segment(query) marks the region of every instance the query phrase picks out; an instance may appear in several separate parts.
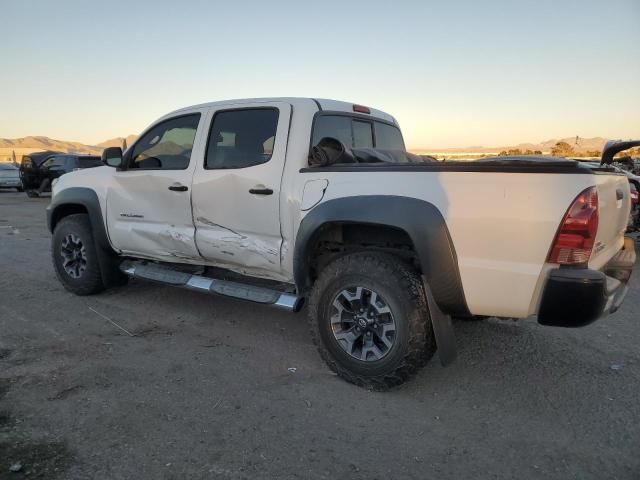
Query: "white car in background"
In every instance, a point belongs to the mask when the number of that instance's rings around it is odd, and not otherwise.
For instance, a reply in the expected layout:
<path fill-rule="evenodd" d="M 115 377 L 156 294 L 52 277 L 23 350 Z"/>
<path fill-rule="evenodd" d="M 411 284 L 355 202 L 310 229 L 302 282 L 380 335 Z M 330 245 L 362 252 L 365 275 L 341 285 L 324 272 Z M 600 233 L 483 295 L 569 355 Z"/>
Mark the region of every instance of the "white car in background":
<path fill-rule="evenodd" d="M 21 180 L 19 174 L 19 169 L 12 164 L 4 163 L 0 163 L 0 188 L 15 188 L 17 191 L 22 192 L 23 188 Z"/>

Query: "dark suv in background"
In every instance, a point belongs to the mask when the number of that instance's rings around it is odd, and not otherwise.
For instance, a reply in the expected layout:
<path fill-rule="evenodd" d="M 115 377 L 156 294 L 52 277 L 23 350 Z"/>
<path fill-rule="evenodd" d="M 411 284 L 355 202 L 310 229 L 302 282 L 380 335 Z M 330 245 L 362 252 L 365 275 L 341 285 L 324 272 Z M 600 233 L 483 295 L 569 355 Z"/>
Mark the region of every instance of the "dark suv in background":
<path fill-rule="evenodd" d="M 23 187 L 29 196 L 36 196 L 46 191 L 50 191 L 52 181 L 64 174 L 76 170 L 103 166 L 101 157 L 97 156 L 70 154 L 51 152 L 41 152 L 41 153 L 24 156 L 20 168 L 20 176 L 22 180 Z"/>

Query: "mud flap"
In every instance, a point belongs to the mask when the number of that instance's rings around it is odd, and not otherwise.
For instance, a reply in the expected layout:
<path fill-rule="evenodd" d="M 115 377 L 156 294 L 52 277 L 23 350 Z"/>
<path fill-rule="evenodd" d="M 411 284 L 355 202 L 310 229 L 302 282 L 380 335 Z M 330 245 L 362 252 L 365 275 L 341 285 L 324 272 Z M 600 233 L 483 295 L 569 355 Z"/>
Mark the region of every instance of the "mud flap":
<path fill-rule="evenodd" d="M 423 286 L 427 300 L 428 306 L 440 360 L 442 366 L 447 366 L 453 363 L 457 357 L 457 353 L 455 337 L 452 324 L 451 316 L 446 314 L 441 311 L 436 302 L 429 286 L 424 276 L 422 276 L 422 280 Z"/>

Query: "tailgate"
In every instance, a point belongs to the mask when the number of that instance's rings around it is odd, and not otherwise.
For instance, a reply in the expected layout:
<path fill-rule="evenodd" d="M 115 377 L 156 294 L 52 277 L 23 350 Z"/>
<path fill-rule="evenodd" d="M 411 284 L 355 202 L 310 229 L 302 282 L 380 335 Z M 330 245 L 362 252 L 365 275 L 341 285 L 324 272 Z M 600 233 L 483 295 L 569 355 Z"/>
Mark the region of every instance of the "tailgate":
<path fill-rule="evenodd" d="M 599 270 L 622 248 L 624 241 L 624 233 L 626 229 L 630 212 L 630 192 L 628 179 L 625 175 L 596 173 L 594 177 L 598 192 L 598 228 L 595 243 L 589 263 L 589 267 L 595 270 Z"/>

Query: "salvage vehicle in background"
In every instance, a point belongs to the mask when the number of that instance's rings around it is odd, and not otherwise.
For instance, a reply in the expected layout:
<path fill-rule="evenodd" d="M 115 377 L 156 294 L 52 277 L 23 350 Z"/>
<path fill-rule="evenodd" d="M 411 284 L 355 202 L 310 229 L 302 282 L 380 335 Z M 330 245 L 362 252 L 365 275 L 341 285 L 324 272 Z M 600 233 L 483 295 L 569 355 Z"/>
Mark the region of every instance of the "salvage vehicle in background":
<path fill-rule="evenodd" d="M 33 155 L 24 157 L 21 166 L 21 175 L 23 182 L 24 188 L 29 196 L 36 196 L 43 192 L 50 191 L 52 182 L 56 179 L 65 174 L 70 172 L 87 168 L 92 168 L 104 165 L 99 156 L 55 153 L 50 153 L 47 155 L 38 157 L 43 160 L 37 164 L 33 159 Z"/>
<path fill-rule="evenodd" d="M 639 200 L 640 184 L 640 176 L 614 165 L 605 165 L 599 162 L 578 160 L 582 163 L 581 164 L 595 170 L 613 171 L 627 177 L 629 183 L 631 202 L 629 219 L 627 229 L 628 232 L 640 231 L 640 204 Z"/>
<path fill-rule="evenodd" d="M 21 193 L 23 190 L 22 183 L 20 177 L 18 168 L 11 164 L 7 163 L 0 163 L 0 188 L 14 188 Z"/>
<path fill-rule="evenodd" d="M 37 180 L 39 176 L 39 168 L 48 158 L 61 153 L 54 151 L 43 151 L 29 154 L 22 157 L 19 169 L 19 174 L 24 188 L 28 189 L 27 185 L 32 185 L 37 184 L 34 188 L 38 188 L 40 184 Z"/>
<path fill-rule="evenodd" d="M 456 350 L 451 316 L 535 317 L 543 325 L 573 327 L 585 325 L 620 308 L 635 261 L 634 241 L 624 237 L 631 202 L 628 179 L 612 170 L 587 168 L 578 162 L 560 158 L 502 157 L 474 162 L 436 162 L 406 153 L 399 125 L 391 115 L 361 105 L 322 99 L 279 98 L 225 101 L 192 106 L 170 113 L 152 124 L 124 154 L 117 146 L 103 151 L 104 166 L 63 175 L 55 185 L 47 213 L 55 272 L 66 289 L 79 295 L 94 294 L 133 277 L 297 311 L 306 299 L 313 338 L 323 359 L 341 378 L 369 388 L 383 389 L 400 384 L 428 362 L 438 349 L 442 364 L 453 362 Z"/>

